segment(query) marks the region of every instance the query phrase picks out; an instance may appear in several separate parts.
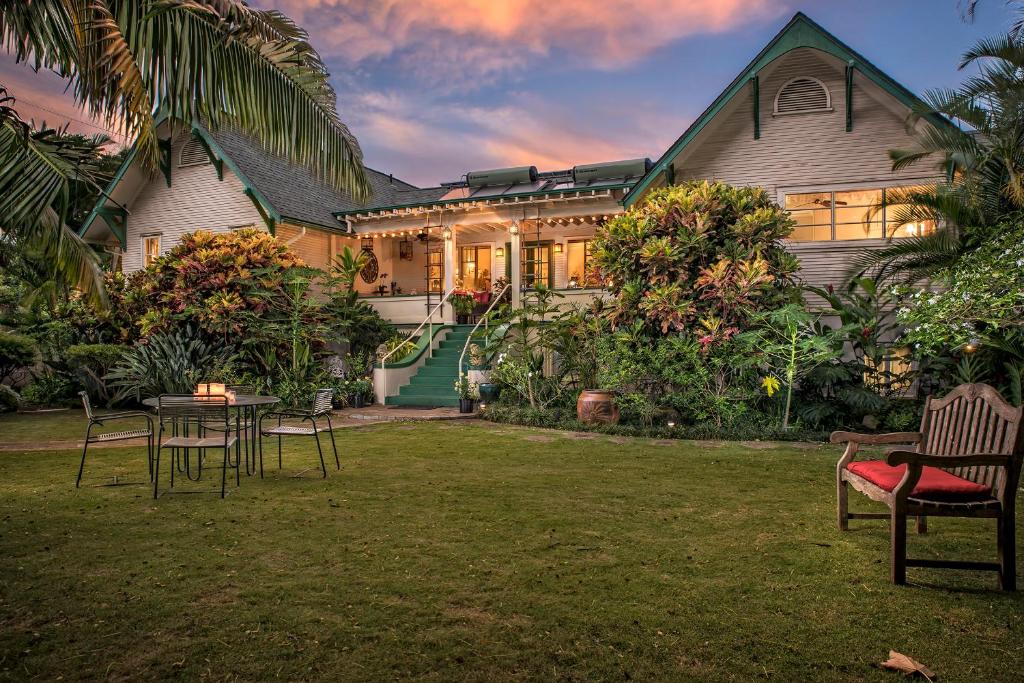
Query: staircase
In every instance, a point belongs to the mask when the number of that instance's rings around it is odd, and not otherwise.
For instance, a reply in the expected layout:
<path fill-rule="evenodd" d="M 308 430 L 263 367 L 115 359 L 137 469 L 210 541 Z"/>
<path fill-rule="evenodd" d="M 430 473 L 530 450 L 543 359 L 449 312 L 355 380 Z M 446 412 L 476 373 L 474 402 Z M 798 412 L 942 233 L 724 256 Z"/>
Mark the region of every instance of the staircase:
<path fill-rule="evenodd" d="M 385 398 L 385 405 L 415 407 L 451 407 L 458 406 L 458 397 L 453 386 L 458 376 L 458 368 L 460 356 L 473 328 L 473 325 L 459 325 L 448 331 L 445 338 L 433 352 L 433 356 L 427 358 L 408 384 L 400 387 L 399 394 Z"/>

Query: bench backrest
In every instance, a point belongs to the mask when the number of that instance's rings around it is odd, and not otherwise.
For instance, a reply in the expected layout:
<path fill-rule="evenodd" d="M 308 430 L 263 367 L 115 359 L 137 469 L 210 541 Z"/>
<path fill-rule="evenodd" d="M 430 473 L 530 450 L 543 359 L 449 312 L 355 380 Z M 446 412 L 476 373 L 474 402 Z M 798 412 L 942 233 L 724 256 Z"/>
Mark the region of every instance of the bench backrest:
<path fill-rule="evenodd" d="M 1005 454 L 1015 456 L 1009 469 L 992 466 L 981 466 L 950 468 L 952 473 L 965 479 L 990 486 L 997 498 L 1005 502 L 1005 494 L 1009 492 L 1011 499 L 1015 492 L 1020 473 L 1022 454 L 1021 438 L 1022 408 L 1012 406 L 991 386 L 984 384 L 965 384 L 959 386 L 942 398 L 929 397 L 926 402 L 921 426 L 922 440 L 919 446 L 919 452 L 935 455 Z"/>

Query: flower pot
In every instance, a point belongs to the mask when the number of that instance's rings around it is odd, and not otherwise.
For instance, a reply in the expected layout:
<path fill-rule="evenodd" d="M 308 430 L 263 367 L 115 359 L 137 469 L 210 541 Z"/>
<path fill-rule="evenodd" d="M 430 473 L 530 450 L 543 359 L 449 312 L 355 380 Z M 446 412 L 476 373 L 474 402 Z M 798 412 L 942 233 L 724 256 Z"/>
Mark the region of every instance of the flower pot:
<path fill-rule="evenodd" d="M 480 383 L 478 386 L 480 396 L 480 400 L 485 403 L 491 403 L 498 400 L 500 393 L 500 386 L 492 383 Z"/>
<path fill-rule="evenodd" d="M 469 316 L 468 314 L 456 314 L 456 324 L 463 325 L 468 324 Z"/>
<path fill-rule="evenodd" d="M 587 390 L 582 392 L 577 402 L 577 415 L 580 422 L 589 423 L 618 424 L 619 420 L 619 411 L 614 402 L 612 392 L 600 390 Z"/>
<path fill-rule="evenodd" d="M 459 398 L 459 412 L 465 414 L 474 413 L 474 408 L 475 400 L 470 398 Z"/>
<path fill-rule="evenodd" d="M 352 408 L 361 408 L 365 407 L 365 397 L 361 394 L 357 394 L 353 396 L 352 403 Z"/>

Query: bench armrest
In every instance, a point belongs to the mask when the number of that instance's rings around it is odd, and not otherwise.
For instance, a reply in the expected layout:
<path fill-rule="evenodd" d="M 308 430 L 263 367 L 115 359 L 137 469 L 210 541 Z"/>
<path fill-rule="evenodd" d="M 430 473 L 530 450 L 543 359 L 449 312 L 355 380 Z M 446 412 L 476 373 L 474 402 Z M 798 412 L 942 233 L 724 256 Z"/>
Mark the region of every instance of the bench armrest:
<path fill-rule="evenodd" d="M 923 435 L 919 432 L 902 432 L 882 434 L 863 434 L 854 432 L 840 431 L 835 431 L 830 436 L 830 443 L 855 443 L 865 445 L 892 444 L 906 444 L 919 443 Z"/>
<path fill-rule="evenodd" d="M 892 450 L 885 456 L 886 463 L 891 466 L 895 466 L 903 464 L 944 468 L 975 466 L 1008 466 L 1011 456 L 1003 454 L 974 454 L 951 456 L 944 456 L 921 453 L 915 451 L 899 450 Z"/>

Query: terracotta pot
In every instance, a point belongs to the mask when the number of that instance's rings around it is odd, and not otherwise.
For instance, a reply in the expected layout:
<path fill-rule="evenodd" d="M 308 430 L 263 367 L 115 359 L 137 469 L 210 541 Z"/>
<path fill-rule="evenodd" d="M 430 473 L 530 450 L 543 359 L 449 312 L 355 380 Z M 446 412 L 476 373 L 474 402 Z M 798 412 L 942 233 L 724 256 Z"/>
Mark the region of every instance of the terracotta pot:
<path fill-rule="evenodd" d="M 619 423 L 619 411 L 614 402 L 612 392 L 600 390 L 588 390 L 582 392 L 577 403 L 577 416 L 580 421 L 586 423 L 594 423 L 615 424 Z"/>

